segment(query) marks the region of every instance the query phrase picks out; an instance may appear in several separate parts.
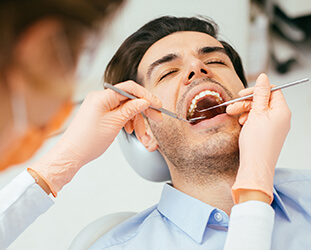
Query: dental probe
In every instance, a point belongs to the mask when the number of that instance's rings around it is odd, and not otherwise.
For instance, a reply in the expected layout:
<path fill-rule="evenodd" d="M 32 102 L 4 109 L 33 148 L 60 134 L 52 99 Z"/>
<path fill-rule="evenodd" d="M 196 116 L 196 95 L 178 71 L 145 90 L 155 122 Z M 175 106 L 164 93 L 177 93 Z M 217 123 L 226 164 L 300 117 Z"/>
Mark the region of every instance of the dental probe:
<path fill-rule="evenodd" d="M 108 88 L 118 93 L 131 99 L 138 99 L 137 97 L 130 94 L 108 83 L 103 83 L 104 87 Z M 179 117 L 174 113 L 163 108 L 155 108 L 151 106 L 149 108 L 159 111 L 169 116 L 179 120 L 184 121 L 188 123 L 191 122 L 187 120 Z"/>
<path fill-rule="evenodd" d="M 252 94 L 231 100 L 218 105 L 213 106 L 202 110 L 196 111 L 198 112 L 202 112 L 217 108 L 219 107 L 226 106 L 228 105 L 236 102 L 245 100 L 253 97 L 253 94 Z M 271 92 L 281 89 L 289 87 L 303 83 L 309 81 L 309 78 L 306 78 L 292 82 L 281 85 L 271 88 Z M 201 118 L 202 120 L 203 118 L 203 117 Z M 197 117 L 199 118 L 201 117 Z"/>

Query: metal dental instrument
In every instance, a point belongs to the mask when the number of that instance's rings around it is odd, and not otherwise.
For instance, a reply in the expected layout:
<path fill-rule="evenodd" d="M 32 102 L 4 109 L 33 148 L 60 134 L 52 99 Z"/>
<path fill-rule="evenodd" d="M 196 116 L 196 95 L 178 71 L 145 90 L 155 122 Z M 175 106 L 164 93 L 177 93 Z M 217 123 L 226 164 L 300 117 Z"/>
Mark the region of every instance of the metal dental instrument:
<path fill-rule="evenodd" d="M 103 83 L 104 87 L 108 88 L 118 93 L 131 99 L 138 99 L 138 98 L 116 87 L 108 83 Z M 161 112 L 169 116 L 179 120 L 184 121 L 188 123 L 191 122 L 187 120 L 179 117 L 174 113 L 163 108 L 155 108 L 151 106 L 150 107 L 150 108 Z"/>
<path fill-rule="evenodd" d="M 244 100 L 248 99 L 253 97 L 253 94 L 251 94 L 246 96 L 245 96 L 228 101 L 221 104 L 217 105 L 201 110 L 197 111 L 198 112 L 202 112 L 217 108 L 219 107 L 226 106 L 233 103 Z M 306 78 L 292 82 L 281 85 L 271 88 L 271 92 L 281 89 L 289 87 L 303 83 L 309 81 L 309 78 Z M 202 120 L 203 118 L 203 117 L 201 118 Z M 201 117 L 197 117 L 199 118 Z M 196 119 L 198 120 L 200 119 Z"/>

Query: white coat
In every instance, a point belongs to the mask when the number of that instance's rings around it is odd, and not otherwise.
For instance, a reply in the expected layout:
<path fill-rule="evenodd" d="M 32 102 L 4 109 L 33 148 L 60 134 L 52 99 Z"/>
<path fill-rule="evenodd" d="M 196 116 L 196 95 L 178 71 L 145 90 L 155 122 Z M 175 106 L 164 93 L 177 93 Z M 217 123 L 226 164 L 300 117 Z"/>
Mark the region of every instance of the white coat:
<path fill-rule="evenodd" d="M 48 210 L 54 203 L 52 199 L 44 192 L 40 186 L 36 184 L 34 178 L 25 170 L 11 181 L 11 182 L 0 191 L 0 249 L 6 249 L 20 234 L 42 214 Z"/>

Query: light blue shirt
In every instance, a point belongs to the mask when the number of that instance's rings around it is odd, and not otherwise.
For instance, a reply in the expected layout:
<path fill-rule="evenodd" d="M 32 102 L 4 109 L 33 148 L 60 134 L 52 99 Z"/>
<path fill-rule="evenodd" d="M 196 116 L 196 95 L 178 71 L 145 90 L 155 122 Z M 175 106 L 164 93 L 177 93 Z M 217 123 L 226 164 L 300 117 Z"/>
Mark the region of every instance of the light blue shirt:
<path fill-rule="evenodd" d="M 90 249 L 131 249 L 135 250 L 152 249 L 179 249 L 177 250 L 185 249 L 189 250 L 202 249 L 223 249 L 227 234 L 229 219 L 226 213 L 181 192 L 167 184 L 164 187 L 160 201 L 157 205 L 150 208 L 124 222 L 113 229 L 97 241 Z M 274 181 L 275 188 L 274 193 L 274 199 L 272 206 L 275 211 L 275 221 L 272 239 L 271 249 L 291 249 L 295 250 L 306 249 L 311 249 L 311 170 L 295 170 L 277 169 Z"/>

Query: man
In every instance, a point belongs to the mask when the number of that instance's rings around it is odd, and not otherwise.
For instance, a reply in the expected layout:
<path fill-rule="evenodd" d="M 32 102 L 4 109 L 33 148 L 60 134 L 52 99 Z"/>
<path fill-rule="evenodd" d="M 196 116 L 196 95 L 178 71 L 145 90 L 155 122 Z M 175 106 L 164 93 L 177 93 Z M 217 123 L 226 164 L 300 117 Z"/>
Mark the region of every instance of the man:
<path fill-rule="evenodd" d="M 290 112 L 280 91 L 271 93 L 267 77 L 263 74 L 258 78 L 255 89 L 244 89 L 247 85 L 239 56 L 229 44 L 217 40 L 217 28 L 212 22 L 195 18 L 162 17 L 148 23 L 128 38 L 119 49 L 109 64 L 105 74 L 105 80 L 113 84 L 127 80 L 134 80 L 145 87 L 162 101 L 163 107 L 186 119 L 204 117 L 207 118 L 190 124 L 165 116 L 159 124 L 146 118 L 146 133 L 137 137 L 149 151 L 159 150 L 168 165 L 172 179 L 172 185 L 166 184 L 159 204 L 147 210 L 114 229 L 95 244 L 94 249 L 223 249 L 227 235 L 230 214 L 234 205 L 245 201 L 244 191 L 249 190 L 256 192 L 256 199 L 271 204 L 276 214 L 271 249 L 306 249 L 311 243 L 306 237 L 306 232 L 311 230 L 310 217 L 311 213 L 310 204 L 299 201 L 296 196 L 300 192 L 311 187 L 311 175 L 281 170 L 275 175 L 275 185 L 276 191 L 272 194 L 272 181 L 276 162 L 290 125 Z M 235 104 L 225 109 L 219 108 L 212 111 L 200 111 L 217 104 L 254 91 L 254 100 Z M 292 233 L 296 229 L 294 242 L 283 238 L 287 234 Z M 250 230 L 257 227 L 255 220 Z M 306 194 L 303 200 L 311 199 Z"/>

